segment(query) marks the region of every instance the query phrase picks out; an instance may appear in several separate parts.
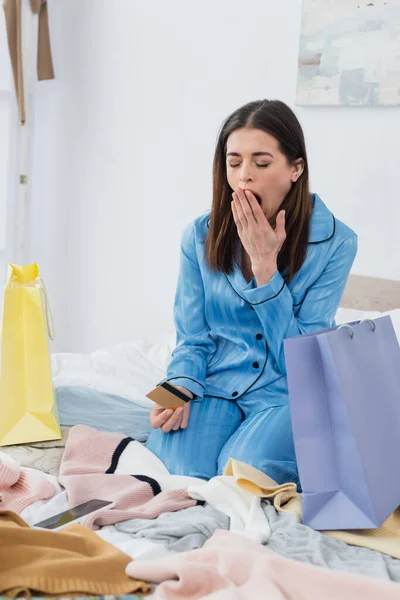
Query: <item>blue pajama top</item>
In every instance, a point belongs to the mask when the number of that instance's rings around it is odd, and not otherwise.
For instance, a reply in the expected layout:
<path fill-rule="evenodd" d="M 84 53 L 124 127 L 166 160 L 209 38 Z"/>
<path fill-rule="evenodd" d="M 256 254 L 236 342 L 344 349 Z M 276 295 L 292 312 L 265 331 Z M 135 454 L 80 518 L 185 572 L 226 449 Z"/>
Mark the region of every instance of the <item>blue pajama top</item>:
<path fill-rule="evenodd" d="M 184 386 L 200 399 L 204 396 L 215 396 L 223 399 L 234 400 L 249 392 L 263 388 L 282 405 L 288 393 L 283 339 L 335 326 L 335 317 L 357 250 L 358 239 L 356 234 L 332 214 L 317 194 L 312 194 L 313 206 L 308 247 L 305 261 L 290 283 L 285 283 L 285 276 L 278 271 L 267 284 L 257 287 L 255 277 L 248 283 L 242 273 L 239 263 L 235 260 L 233 274 L 210 271 L 205 259 L 204 245 L 209 225 L 210 210 L 191 221 L 183 230 L 180 249 L 180 266 L 173 311 L 176 330 L 176 345 L 167 369 L 167 376 L 156 384 L 159 385 L 165 381 Z"/>

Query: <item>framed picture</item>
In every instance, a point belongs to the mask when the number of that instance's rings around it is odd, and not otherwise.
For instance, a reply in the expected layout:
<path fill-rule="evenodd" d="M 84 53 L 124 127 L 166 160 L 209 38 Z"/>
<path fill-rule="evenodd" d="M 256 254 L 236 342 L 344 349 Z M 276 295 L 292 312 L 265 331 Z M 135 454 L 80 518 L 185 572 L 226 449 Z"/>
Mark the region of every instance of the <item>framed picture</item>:
<path fill-rule="evenodd" d="M 320 105 L 377 106 L 400 105 L 400 0 L 303 0 L 303 8 L 300 40 L 296 105 Z"/>

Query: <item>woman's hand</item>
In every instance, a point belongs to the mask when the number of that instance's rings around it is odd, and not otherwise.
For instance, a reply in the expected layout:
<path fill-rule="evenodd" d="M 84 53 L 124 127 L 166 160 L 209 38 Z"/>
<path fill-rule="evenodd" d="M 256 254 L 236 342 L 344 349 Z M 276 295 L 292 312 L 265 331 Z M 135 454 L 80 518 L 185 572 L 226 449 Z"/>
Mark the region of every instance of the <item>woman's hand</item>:
<path fill-rule="evenodd" d="M 190 413 L 190 402 L 187 402 L 184 407 L 179 407 L 175 410 L 171 409 L 165 409 L 162 407 L 156 405 L 151 409 L 150 416 L 150 422 L 153 428 L 161 428 L 162 431 L 166 433 L 172 430 L 176 431 L 180 428 L 184 429 L 187 427 Z M 175 386 L 192 399 L 194 394 L 182 386 Z"/>
<path fill-rule="evenodd" d="M 275 231 L 271 226 L 252 192 L 246 189 L 246 193 L 240 188 L 236 188 L 232 195 L 233 199 L 231 203 L 232 210 L 239 237 L 250 259 L 253 272 L 261 273 L 265 270 L 270 271 L 277 271 L 277 257 L 282 246 L 286 238 L 285 223 L 285 211 L 281 210 L 277 215 Z"/>

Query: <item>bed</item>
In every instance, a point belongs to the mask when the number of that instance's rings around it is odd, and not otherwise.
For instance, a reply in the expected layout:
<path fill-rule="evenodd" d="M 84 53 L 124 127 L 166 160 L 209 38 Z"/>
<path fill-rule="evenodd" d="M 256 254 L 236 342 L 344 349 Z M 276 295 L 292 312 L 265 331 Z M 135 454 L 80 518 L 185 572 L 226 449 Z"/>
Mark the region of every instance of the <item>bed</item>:
<path fill-rule="evenodd" d="M 145 441 L 147 432 L 147 421 L 149 408 L 153 403 L 144 396 L 154 386 L 154 382 L 163 379 L 175 342 L 175 332 L 171 330 L 169 334 L 153 341 L 141 340 L 96 351 L 89 354 L 71 353 L 60 353 L 52 355 L 52 365 L 54 382 L 63 418 L 62 422 L 73 423 L 74 411 L 79 411 L 84 404 L 87 408 L 87 417 L 92 412 L 88 403 L 88 390 L 95 390 L 111 396 L 103 399 L 109 401 L 114 399 L 119 401 L 120 419 L 113 414 L 114 431 L 120 431 L 129 415 L 130 401 L 134 407 L 135 425 L 134 437 L 140 441 Z M 350 275 L 336 318 L 338 324 L 365 318 L 371 318 L 390 313 L 400 339 L 400 281 L 375 278 L 357 275 Z M 58 474 L 58 468 L 70 426 L 62 426 L 63 439 L 2 449 L 16 458 L 22 466 L 37 468 L 53 475 Z M 101 406 L 103 424 L 109 422 L 106 406 Z M 74 390 L 73 401 L 65 396 L 70 389 Z M 96 421 L 88 418 L 84 424 L 95 425 Z M 96 410 L 100 409 L 97 403 Z"/>
<path fill-rule="evenodd" d="M 365 311 L 373 311 L 386 312 L 400 308 L 400 281 L 369 277 L 358 275 L 350 275 L 341 303 L 341 308 L 354 309 Z"/>
<path fill-rule="evenodd" d="M 52 355 L 52 368 L 62 431 L 62 440 L 1 448 L 0 450 L 16 459 L 21 466 L 39 469 L 50 477 L 56 477 L 64 449 L 71 427 L 78 422 L 107 431 L 112 421 L 112 430 L 125 433 L 144 443 L 149 431 L 148 414 L 153 403 L 144 396 L 154 386 L 154 382 L 163 379 L 175 342 L 175 331 L 155 341 L 139 340 L 86 354 L 61 353 Z M 393 580 L 400 582 L 400 560 L 363 548 L 356 548 L 335 540 L 330 540 L 329 553 L 318 533 L 306 528 L 293 532 L 293 521 L 287 520 L 276 521 L 271 513 L 270 520 L 274 534 L 271 538 L 270 546 L 277 551 L 307 562 Z M 338 324 L 366 318 L 374 318 L 389 313 L 400 341 L 400 281 L 389 280 L 353 275 L 349 279 L 336 319 Z M 137 538 L 130 551 L 126 537 L 121 547 L 134 558 L 144 554 L 148 556 L 171 552 L 162 544 L 145 545 L 142 553 Z M 34 511 L 27 512 L 29 518 L 34 519 Z M 296 535 L 300 536 L 296 546 Z M 134 427 L 134 432 L 127 427 Z"/>

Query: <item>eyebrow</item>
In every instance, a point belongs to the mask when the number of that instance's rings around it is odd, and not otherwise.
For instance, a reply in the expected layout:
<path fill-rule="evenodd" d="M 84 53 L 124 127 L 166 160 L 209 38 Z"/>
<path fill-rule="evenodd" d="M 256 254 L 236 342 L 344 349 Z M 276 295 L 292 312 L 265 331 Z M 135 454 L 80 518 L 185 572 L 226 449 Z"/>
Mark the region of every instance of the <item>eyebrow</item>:
<path fill-rule="evenodd" d="M 273 158 L 273 156 L 271 153 L 267 152 L 256 152 L 252 153 L 252 156 L 265 156 L 263 155 L 269 156 Z M 227 156 L 234 156 L 241 157 L 240 153 L 234 152 L 229 152 L 231 153 L 227 153 Z"/>

